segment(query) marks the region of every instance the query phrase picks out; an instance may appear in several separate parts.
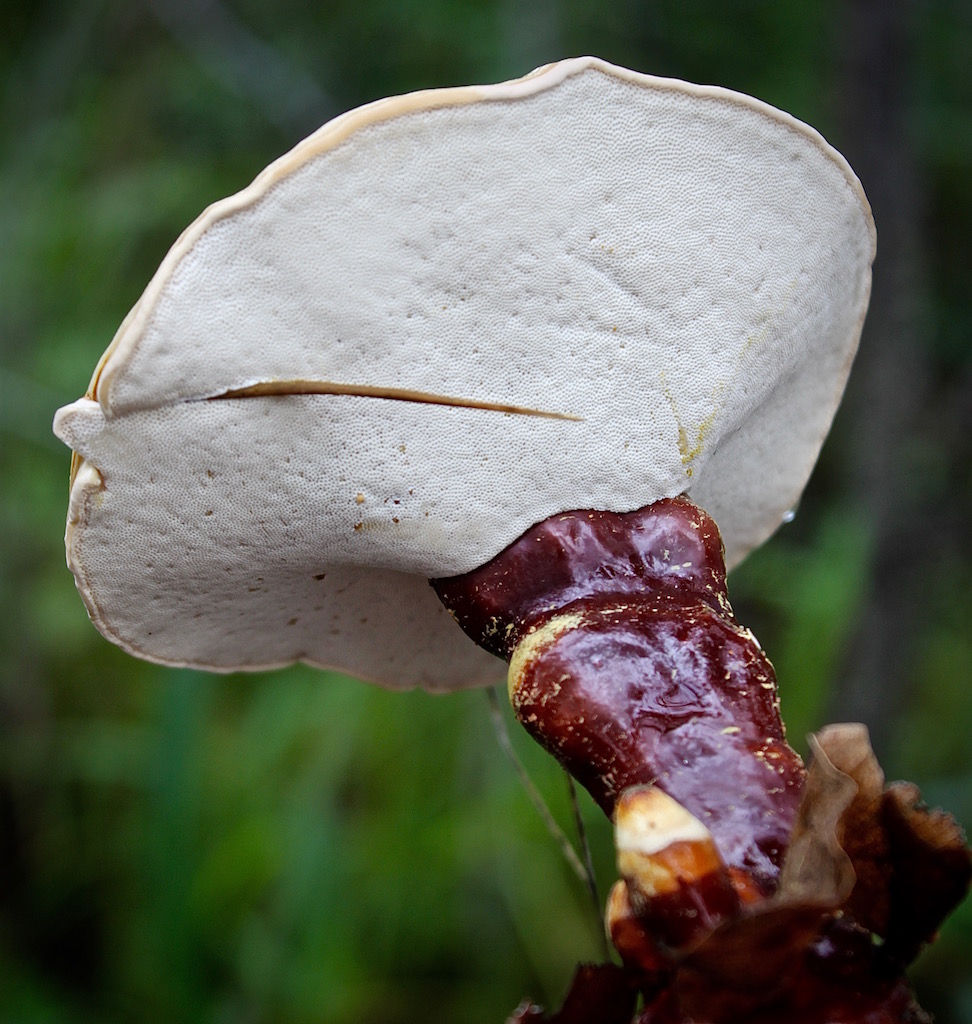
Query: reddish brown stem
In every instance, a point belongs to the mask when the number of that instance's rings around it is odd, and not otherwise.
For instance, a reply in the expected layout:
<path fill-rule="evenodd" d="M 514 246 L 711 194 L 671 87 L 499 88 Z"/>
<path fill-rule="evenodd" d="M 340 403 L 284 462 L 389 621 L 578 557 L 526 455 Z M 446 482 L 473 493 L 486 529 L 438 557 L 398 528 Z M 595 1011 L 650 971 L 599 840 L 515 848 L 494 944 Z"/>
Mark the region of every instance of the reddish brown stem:
<path fill-rule="evenodd" d="M 728 603 L 721 541 L 714 522 L 686 499 L 669 499 L 627 514 L 588 511 L 565 513 L 535 526 L 487 565 L 464 576 L 433 581 L 434 588 L 465 630 L 484 647 L 510 660 L 510 696 L 519 721 L 587 788 L 608 816 L 622 790 L 635 784 L 654 783 L 708 826 L 744 900 L 773 891 L 800 799 L 804 767 L 784 739 L 773 670 L 752 634 L 738 625 Z"/>

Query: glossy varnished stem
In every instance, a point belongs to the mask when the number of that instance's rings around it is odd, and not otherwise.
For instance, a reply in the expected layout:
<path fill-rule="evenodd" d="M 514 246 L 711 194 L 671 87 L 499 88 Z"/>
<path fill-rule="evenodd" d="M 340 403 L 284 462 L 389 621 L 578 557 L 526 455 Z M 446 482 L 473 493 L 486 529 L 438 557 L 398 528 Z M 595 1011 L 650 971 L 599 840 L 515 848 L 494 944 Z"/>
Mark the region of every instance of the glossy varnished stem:
<path fill-rule="evenodd" d="M 487 565 L 465 576 L 433 581 L 437 593 L 469 635 L 487 649 L 510 660 L 510 698 L 519 720 L 591 794 L 609 816 L 620 793 L 634 784 L 654 783 L 708 827 L 743 901 L 773 891 L 799 802 L 803 779 L 803 764 L 785 742 L 773 670 L 753 636 L 736 622 L 727 599 L 722 545 L 716 526 L 704 512 L 685 499 L 669 499 L 628 514 L 587 511 L 565 513 L 538 524 Z"/>

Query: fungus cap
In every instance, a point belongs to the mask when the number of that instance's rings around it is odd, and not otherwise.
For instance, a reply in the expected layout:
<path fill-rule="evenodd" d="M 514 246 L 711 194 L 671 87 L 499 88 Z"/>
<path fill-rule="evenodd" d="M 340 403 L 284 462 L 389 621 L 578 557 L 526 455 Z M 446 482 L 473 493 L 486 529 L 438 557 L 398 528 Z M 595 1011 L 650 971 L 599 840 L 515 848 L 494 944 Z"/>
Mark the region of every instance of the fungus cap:
<path fill-rule="evenodd" d="M 337 117 L 262 172 L 248 188 L 210 207 L 180 236 L 102 357 L 86 397 L 58 411 L 54 430 L 75 451 L 67 532 L 68 561 L 95 625 L 124 649 L 155 661 L 223 670 L 270 667 L 298 660 L 341 669 L 388 686 L 449 689 L 495 681 L 502 668 L 454 626 L 425 581 L 481 566 L 535 522 L 570 508 L 625 511 L 684 492 L 709 512 L 721 527 L 730 566 L 774 531 L 800 496 L 839 401 L 866 312 L 875 239 L 867 200 L 849 165 L 813 129 L 764 103 L 728 90 L 645 76 L 590 57 L 553 63 L 509 84 L 427 91 L 379 101 Z"/>

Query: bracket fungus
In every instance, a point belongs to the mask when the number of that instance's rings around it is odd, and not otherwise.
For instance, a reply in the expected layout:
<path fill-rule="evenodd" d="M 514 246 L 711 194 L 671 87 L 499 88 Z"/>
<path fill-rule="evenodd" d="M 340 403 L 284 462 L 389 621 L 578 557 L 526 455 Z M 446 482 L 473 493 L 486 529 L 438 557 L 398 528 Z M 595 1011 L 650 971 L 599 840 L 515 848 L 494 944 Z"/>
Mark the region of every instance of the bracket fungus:
<path fill-rule="evenodd" d="M 180 236 L 99 363 L 86 397 L 58 412 L 54 429 L 76 452 L 67 550 L 95 625 L 132 653 L 165 663 L 228 670 L 309 661 L 396 686 L 443 690 L 495 681 L 496 665 L 456 630 L 424 581 L 481 566 L 536 522 L 569 508 L 626 511 L 686 492 L 720 523 L 730 565 L 770 535 L 799 497 L 842 392 L 866 308 L 874 234 L 863 190 L 844 161 L 813 130 L 759 102 L 722 90 L 645 77 L 592 59 L 562 61 L 509 84 L 424 92 L 373 103 L 333 120 L 266 169 L 247 189 L 210 207 Z"/>
<path fill-rule="evenodd" d="M 573 1020 L 602 1019 L 608 1001 L 628 1021 L 640 991 L 643 1021 L 721 1020 L 711 950 L 755 950 L 774 914 L 800 923 L 787 974 L 802 984 L 822 942 L 847 953 L 839 919 L 849 895 L 812 882 L 781 903 L 790 849 L 802 823 L 827 818 L 782 730 L 771 665 L 728 607 L 724 572 L 774 531 L 800 497 L 844 388 L 868 304 L 875 235 L 866 196 L 847 163 L 815 130 L 764 103 L 726 90 L 641 75 L 589 57 L 552 63 L 513 83 L 429 91 L 378 101 L 336 118 L 267 168 L 247 189 L 208 208 L 179 238 L 100 360 L 86 396 L 56 413 L 55 431 L 73 450 L 67 558 L 95 626 L 133 655 L 227 672 L 305 661 L 393 687 L 447 690 L 496 682 L 498 654 L 511 660 L 510 693 L 520 719 L 618 820 L 622 879 L 609 902 L 609 929 L 626 966 L 582 971 L 569 1000 Z M 530 1005 L 516 1019 L 544 1019 Z M 684 977 L 704 978 L 684 996 Z"/>

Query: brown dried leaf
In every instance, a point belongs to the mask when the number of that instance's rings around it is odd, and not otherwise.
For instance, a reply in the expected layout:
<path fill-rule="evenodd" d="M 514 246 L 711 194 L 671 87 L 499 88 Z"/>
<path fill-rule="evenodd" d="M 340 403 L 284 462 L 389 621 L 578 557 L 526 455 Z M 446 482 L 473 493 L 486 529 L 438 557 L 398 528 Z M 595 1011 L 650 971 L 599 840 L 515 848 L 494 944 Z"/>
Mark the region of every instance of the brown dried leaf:
<path fill-rule="evenodd" d="M 883 824 L 882 814 L 884 775 L 870 745 L 868 731 L 864 725 L 855 722 L 827 726 L 816 736 L 815 753 L 819 756 L 826 756 L 834 768 L 852 779 L 857 787 L 857 793 L 838 823 L 836 836 L 853 867 L 857 882 L 847 896 L 844 907 L 861 925 L 882 936 L 886 933 L 890 913 L 889 888 L 892 867 L 888 857 L 888 841 Z"/>
<path fill-rule="evenodd" d="M 917 787 L 899 782 L 885 790 L 884 775 L 871 748 L 866 728 L 859 724 L 830 725 L 810 740 L 814 755 L 789 854 L 782 870 L 778 904 L 839 907 L 864 928 L 886 939 L 887 954 L 906 965 L 933 935 L 945 917 L 963 898 L 972 877 L 972 862 L 963 831 L 948 813 L 923 807 Z"/>
<path fill-rule="evenodd" d="M 923 944 L 933 939 L 943 920 L 965 897 L 972 879 L 972 859 L 963 830 L 950 815 L 939 809 L 930 809 L 921 803 L 918 788 L 911 783 L 895 782 L 884 793 L 883 809 L 893 871 L 890 881 L 890 916 L 885 936 L 887 951 L 902 964 L 910 963 Z"/>
<path fill-rule="evenodd" d="M 855 877 L 854 868 L 840 841 L 840 824 L 858 793 L 858 783 L 834 765 L 815 737 L 810 736 L 810 743 L 814 756 L 808 770 L 803 798 L 799 807 L 789 850 L 781 871 L 777 902 L 786 905 L 807 905 L 834 908 L 842 904 L 854 887 Z"/>

